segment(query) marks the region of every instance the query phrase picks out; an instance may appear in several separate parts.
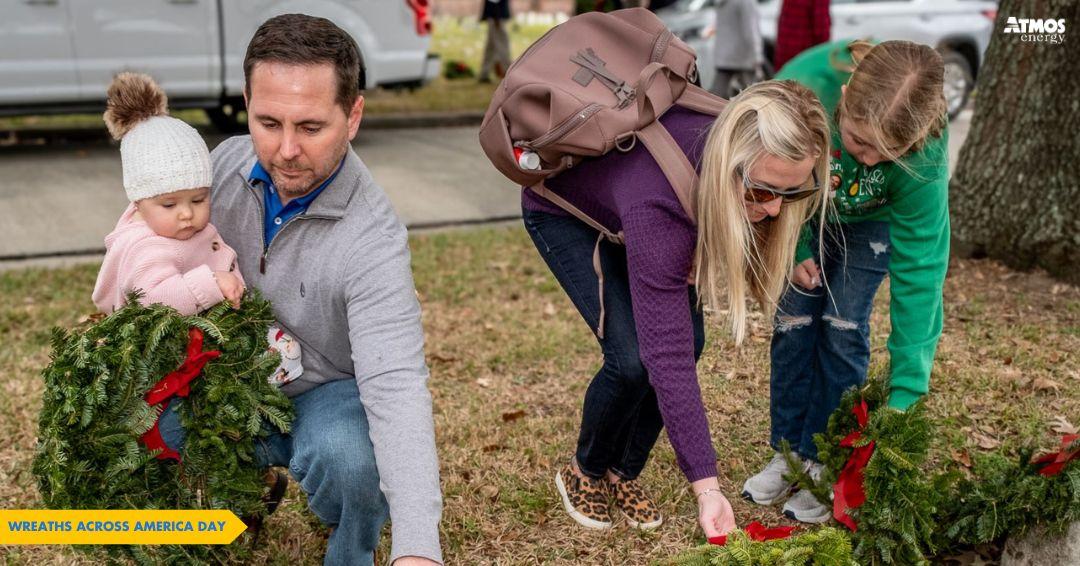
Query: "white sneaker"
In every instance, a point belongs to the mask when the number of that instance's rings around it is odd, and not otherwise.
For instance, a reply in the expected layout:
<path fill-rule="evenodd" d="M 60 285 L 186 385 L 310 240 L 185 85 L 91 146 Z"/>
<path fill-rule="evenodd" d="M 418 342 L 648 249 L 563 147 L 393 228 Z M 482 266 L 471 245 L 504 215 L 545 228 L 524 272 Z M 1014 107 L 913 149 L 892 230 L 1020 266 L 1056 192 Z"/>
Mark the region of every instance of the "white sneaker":
<path fill-rule="evenodd" d="M 830 507 L 818 501 L 810 491 L 803 489 L 794 494 L 784 505 L 782 510 L 784 515 L 794 520 L 805 523 L 818 524 L 828 522 L 832 515 Z M 809 463 L 807 471 L 816 483 L 820 478 L 823 465 L 819 463 Z"/>
<path fill-rule="evenodd" d="M 784 478 L 790 471 L 787 461 L 782 453 L 777 452 L 761 472 L 747 479 L 743 486 L 742 495 L 745 499 L 761 505 L 771 505 L 790 493 L 794 484 Z"/>

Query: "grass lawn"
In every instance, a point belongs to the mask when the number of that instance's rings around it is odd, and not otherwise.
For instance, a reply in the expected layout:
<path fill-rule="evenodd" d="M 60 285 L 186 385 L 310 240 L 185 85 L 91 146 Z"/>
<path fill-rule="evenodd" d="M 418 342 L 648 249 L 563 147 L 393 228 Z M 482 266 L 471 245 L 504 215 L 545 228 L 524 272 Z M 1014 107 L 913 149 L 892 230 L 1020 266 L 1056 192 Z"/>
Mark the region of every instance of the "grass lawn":
<path fill-rule="evenodd" d="M 671 556 L 699 542 L 695 501 L 674 462 L 673 452 L 663 436 L 642 478 L 665 514 L 666 524 L 652 533 L 637 533 L 621 525 L 606 534 L 579 529 L 562 511 L 551 476 L 573 451 L 583 393 L 600 360 L 594 339 L 519 227 L 416 235 L 412 240 L 414 270 L 423 308 L 444 495 L 443 542 L 449 564 L 640 564 Z M 946 289 L 945 331 L 938 353 L 928 410 L 940 423 L 932 450 L 935 465 L 956 467 L 990 449 L 1012 451 L 1025 440 L 1056 447 L 1055 418 L 1077 423 L 1080 416 L 1080 291 L 1037 274 L 1017 273 L 991 261 L 954 261 Z M 41 392 L 40 371 L 48 362 L 50 326 L 71 325 L 94 309 L 89 299 L 97 270 L 93 265 L 59 270 L 31 270 L 0 273 L 0 355 L 0 438 L 0 508 L 26 508 L 40 505 L 30 471 Z M 731 496 L 740 525 L 755 519 L 771 525 L 787 523 L 775 509 L 756 507 L 735 497 L 742 481 L 768 460 L 768 326 L 757 314 L 747 346 L 735 350 L 718 320 L 709 321 L 709 345 L 698 367 L 724 489 Z M 304 495 L 292 487 L 286 505 L 270 518 L 256 557 L 271 564 L 319 564 L 327 533 L 305 509 Z M 61 547 L 1 547 L 8 563 L 90 563 L 90 558 Z M 887 292 L 880 293 L 873 321 L 873 366 L 877 372 L 887 363 Z"/>
<path fill-rule="evenodd" d="M 409 90 L 389 90 L 378 88 L 365 92 L 365 114 L 371 116 L 397 114 L 472 111 L 482 112 L 486 109 L 496 84 L 479 84 L 475 79 L 448 80 L 441 77 L 421 88 Z M 430 51 L 440 55 L 443 62 L 450 60 L 463 61 L 478 73 L 482 58 L 487 24 L 479 23 L 476 18 L 456 18 L 444 17 L 435 20 Z M 39 128 L 75 128 L 104 126 L 100 114 L 65 114 L 0 118 L 0 129 Z M 549 24 L 539 23 L 527 24 L 514 22 L 510 26 L 512 56 L 516 57 L 550 28 Z M 210 122 L 202 110 L 179 110 L 172 114 L 195 126 L 208 126 Z"/>

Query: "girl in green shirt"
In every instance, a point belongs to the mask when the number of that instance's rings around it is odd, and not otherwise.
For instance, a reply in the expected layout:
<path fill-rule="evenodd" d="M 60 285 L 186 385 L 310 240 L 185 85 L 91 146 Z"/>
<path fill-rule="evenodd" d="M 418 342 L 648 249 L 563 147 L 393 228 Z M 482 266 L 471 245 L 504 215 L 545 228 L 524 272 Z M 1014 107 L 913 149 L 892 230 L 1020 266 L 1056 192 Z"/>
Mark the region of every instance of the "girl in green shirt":
<path fill-rule="evenodd" d="M 904 41 L 890 41 L 879 44 L 835 42 L 812 48 L 789 62 L 776 78 L 793 79 L 815 91 L 832 118 L 833 151 L 829 184 L 834 208 L 824 225 L 805 225 L 790 286 L 778 306 L 771 349 L 771 446 L 778 451 L 785 440 L 804 462 L 813 477 L 821 473 L 812 436 L 823 431 L 843 392 L 865 381 L 870 356 L 869 319 L 874 296 L 886 273 L 890 278 L 890 407 L 903 411 L 927 391 L 932 362 L 942 326 L 942 291 L 949 250 L 947 122 L 942 59 L 931 47 Z M 743 496 L 762 505 L 779 501 L 791 491 L 787 465 L 779 451 L 762 471 L 745 482 Z M 803 490 L 784 503 L 784 515 L 805 522 L 823 523 L 831 517 L 830 509 Z"/>

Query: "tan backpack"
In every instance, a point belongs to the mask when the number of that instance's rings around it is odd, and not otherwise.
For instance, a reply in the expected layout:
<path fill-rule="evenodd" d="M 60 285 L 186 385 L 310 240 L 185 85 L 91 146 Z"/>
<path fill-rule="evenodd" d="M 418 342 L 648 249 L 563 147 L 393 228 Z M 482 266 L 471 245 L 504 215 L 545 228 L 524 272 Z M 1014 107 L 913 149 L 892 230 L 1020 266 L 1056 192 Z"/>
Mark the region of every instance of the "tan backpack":
<path fill-rule="evenodd" d="M 658 119 L 674 104 L 705 114 L 718 115 L 726 101 L 692 84 L 696 76 L 696 53 L 668 30 L 661 20 L 641 7 L 606 13 L 593 12 L 575 16 L 542 36 L 511 66 L 493 96 L 482 123 L 479 135 L 482 148 L 495 167 L 513 182 L 528 187 L 600 232 L 594 252 L 594 267 L 600 280 L 601 314 L 597 334 L 603 338 L 603 278 L 599 263 L 599 242 L 603 239 L 622 244 L 622 235 L 614 233 L 545 187 L 543 181 L 577 164 L 585 157 L 597 157 L 614 150 L 629 151 L 640 140 L 661 168 L 690 219 L 697 222 L 691 193 L 697 182 L 696 169 Z M 539 169 L 522 168 L 514 149 L 535 153 L 539 158 Z"/>

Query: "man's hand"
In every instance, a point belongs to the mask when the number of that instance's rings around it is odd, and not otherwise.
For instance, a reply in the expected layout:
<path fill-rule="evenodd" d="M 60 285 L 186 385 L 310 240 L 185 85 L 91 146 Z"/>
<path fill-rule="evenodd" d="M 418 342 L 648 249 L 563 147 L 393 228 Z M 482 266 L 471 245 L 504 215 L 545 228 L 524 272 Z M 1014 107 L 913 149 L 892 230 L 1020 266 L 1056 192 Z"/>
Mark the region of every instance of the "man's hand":
<path fill-rule="evenodd" d="M 230 272 L 218 271 L 214 273 L 214 277 L 220 289 L 225 300 L 229 301 L 234 308 L 239 308 L 241 299 L 244 292 L 244 286 L 238 277 Z"/>
<path fill-rule="evenodd" d="M 398 559 L 393 562 L 393 566 L 441 566 L 439 563 L 425 558 L 414 556 L 406 556 Z"/>
<path fill-rule="evenodd" d="M 801 287 L 808 290 L 813 289 L 821 285 L 820 270 L 813 258 L 809 258 L 796 265 L 793 271 L 792 278 L 793 282 Z"/>

